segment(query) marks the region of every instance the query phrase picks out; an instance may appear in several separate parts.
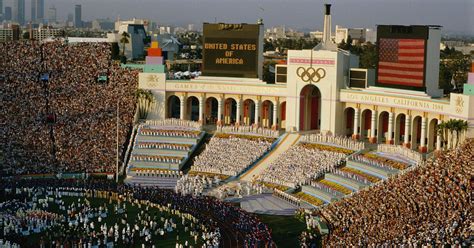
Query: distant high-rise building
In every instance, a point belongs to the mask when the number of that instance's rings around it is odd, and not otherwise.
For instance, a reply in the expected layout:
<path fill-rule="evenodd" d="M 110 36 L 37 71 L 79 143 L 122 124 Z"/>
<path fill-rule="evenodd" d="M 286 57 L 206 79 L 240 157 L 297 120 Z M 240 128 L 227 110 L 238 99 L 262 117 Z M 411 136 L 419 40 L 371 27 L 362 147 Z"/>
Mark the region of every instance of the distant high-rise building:
<path fill-rule="evenodd" d="M 45 18 L 44 13 L 44 0 L 36 0 L 36 12 L 37 10 L 36 15 L 37 19 L 42 20 Z"/>
<path fill-rule="evenodd" d="M 15 0 L 13 1 L 12 16 L 12 20 L 17 22 L 21 25 L 24 25 L 25 23 L 25 0 Z"/>
<path fill-rule="evenodd" d="M 57 11 L 55 7 L 53 6 L 48 9 L 48 23 L 55 23 L 57 20 Z"/>
<path fill-rule="evenodd" d="M 82 6 L 80 5 L 75 5 L 74 26 L 77 28 L 81 28 L 82 26 Z"/>
<path fill-rule="evenodd" d="M 12 8 L 10 7 L 5 7 L 4 20 L 9 21 L 13 20 L 12 19 Z"/>
<path fill-rule="evenodd" d="M 0 0 L 0 22 L 3 21 L 4 17 L 3 6 L 3 0 Z"/>
<path fill-rule="evenodd" d="M 37 5 L 37 0 L 31 0 L 31 22 L 36 22 L 37 18 L 37 13 L 36 9 Z"/>

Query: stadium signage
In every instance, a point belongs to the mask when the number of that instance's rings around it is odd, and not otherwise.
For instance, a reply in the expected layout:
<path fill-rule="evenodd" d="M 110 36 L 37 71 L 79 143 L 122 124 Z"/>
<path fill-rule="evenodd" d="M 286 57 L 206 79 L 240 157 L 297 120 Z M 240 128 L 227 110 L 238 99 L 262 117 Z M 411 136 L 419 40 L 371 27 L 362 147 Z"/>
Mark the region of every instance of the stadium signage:
<path fill-rule="evenodd" d="M 406 108 L 413 108 L 425 110 L 438 111 L 445 111 L 445 106 L 449 104 L 444 104 L 433 102 L 411 99 L 390 97 L 377 95 L 356 94 L 350 93 L 341 93 L 341 102 L 354 102 L 368 104 L 381 104 L 395 107 Z"/>
<path fill-rule="evenodd" d="M 183 82 L 175 83 L 171 83 L 167 82 L 167 90 L 174 91 L 186 91 L 203 92 L 226 93 L 233 93 L 248 94 L 252 94 L 256 92 L 265 92 L 272 95 L 284 95 L 285 88 L 279 88 L 258 86 L 240 85 L 222 85 L 209 83 L 205 84 L 199 83 L 200 84 L 194 83 L 181 83 Z"/>
<path fill-rule="evenodd" d="M 205 23 L 203 29 L 203 66 L 202 71 L 204 76 L 240 77 L 253 78 L 258 78 L 259 52 L 259 45 L 260 25 L 254 24 L 211 24 Z"/>

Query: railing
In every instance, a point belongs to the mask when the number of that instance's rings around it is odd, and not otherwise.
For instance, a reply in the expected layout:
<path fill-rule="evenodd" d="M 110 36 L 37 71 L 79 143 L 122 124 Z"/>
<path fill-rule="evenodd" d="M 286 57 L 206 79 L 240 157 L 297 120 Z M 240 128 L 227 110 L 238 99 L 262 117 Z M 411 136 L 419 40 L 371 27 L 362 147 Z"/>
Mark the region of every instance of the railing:
<path fill-rule="evenodd" d="M 188 120 L 174 119 L 165 119 L 161 120 L 148 120 L 144 123 L 148 125 L 163 126 L 177 126 L 186 127 L 197 130 L 202 130 L 202 124 L 198 122 Z"/>
<path fill-rule="evenodd" d="M 216 131 L 218 132 L 225 133 L 240 134 L 259 135 L 257 136 L 271 137 L 276 138 L 280 136 L 280 131 L 278 130 L 274 130 L 267 128 L 258 128 L 251 126 L 218 126 Z"/>
<path fill-rule="evenodd" d="M 298 198 L 290 194 L 275 188 L 274 190 L 273 188 L 273 196 L 277 197 L 293 205 L 300 207 L 301 205 L 301 199 Z"/>
<path fill-rule="evenodd" d="M 321 143 L 334 144 L 334 145 L 353 150 L 362 150 L 366 148 L 365 142 L 358 141 L 348 138 L 344 136 L 336 136 L 320 134 L 316 134 L 310 134 L 304 135 L 300 138 L 302 142 L 313 143 Z"/>
<path fill-rule="evenodd" d="M 377 145 L 377 151 L 382 152 L 398 154 L 410 159 L 418 163 L 419 163 L 424 160 L 423 155 L 424 154 L 419 153 L 414 150 L 404 147 L 395 145 L 384 144 L 381 144 Z"/>
<path fill-rule="evenodd" d="M 123 175 L 125 173 L 125 169 L 128 168 L 128 164 L 130 160 L 131 152 L 133 148 L 133 144 L 134 144 L 137 133 L 137 130 L 139 125 L 137 124 L 135 124 L 132 131 L 127 148 L 122 166 L 119 173 Z"/>

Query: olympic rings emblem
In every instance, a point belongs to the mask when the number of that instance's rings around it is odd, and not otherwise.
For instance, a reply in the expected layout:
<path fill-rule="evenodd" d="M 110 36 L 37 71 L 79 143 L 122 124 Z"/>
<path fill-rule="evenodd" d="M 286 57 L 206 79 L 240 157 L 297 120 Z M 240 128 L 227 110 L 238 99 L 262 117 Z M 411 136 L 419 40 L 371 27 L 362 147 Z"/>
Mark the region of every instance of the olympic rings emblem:
<path fill-rule="evenodd" d="M 297 76 L 300 77 L 303 82 L 309 82 L 316 83 L 318 82 L 326 76 L 326 71 L 322 68 L 314 69 L 316 68 L 311 67 L 307 68 L 307 69 L 303 67 L 299 67 L 298 69 L 297 67 Z"/>

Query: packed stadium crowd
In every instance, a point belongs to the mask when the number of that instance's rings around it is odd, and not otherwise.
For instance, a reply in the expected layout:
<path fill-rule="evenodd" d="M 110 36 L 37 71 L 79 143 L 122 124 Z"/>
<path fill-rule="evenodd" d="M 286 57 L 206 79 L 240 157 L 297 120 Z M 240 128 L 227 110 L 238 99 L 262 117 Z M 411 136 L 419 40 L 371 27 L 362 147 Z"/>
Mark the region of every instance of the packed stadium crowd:
<path fill-rule="evenodd" d="M 426 162 L 367 190 L 363 190 L 349 198 L 344 199 L 323 208 L 320 215 L 328 221 L 331 230 L 327 242 L 332 246 L 365 246 L 374 247 L 378 246 L 391 247 L 395 246 L 420 247 L 428 246 L 435 247 L 441 247 L 448 245 L 459 247 L 469 247 L 471 241 L 473 217 L 472 196 L 472 179 L 474 175 L 474 140 L 470 140 L 460 147 L 442 154 L 434 160 Z"/>
<path fill-rule="evenodd" d="M 204 151 L 199 156 L 195 158 L 192 170 L 194 171 L 214 173 L 234 176 L 243 171 L 266 152 L 269 150 L 272 144 L 270 141 L 256 137 L 255 139 L 249 139 L 231 136 L 227 138 L 213 137 L 206 146 Z"/>
<path fill-rule="evenodd" d="M 309 183 L 310 180 L 323 174 L 322 173 L 332 169 L 337 165 L 341 163 L 346 154 L 337 152 L 310 148 L 300 144 L 293 145 L 293 146 L 282 154 L 273 162 L 270 165 L 261 175 L 260 173 L 258 180 L 292 187 Z"/>
<path fill-rule="evenodd" d="M 0 120 L 3 127 L 0 132 L 0 138 L 5 141 L 0 146 L 5 161 L 3 168 L 5 173 L 13 174 L 87 171 L 88 172 L 113 172 L 115 160 L 117 104 L 119 107 L 119 146 L 125 143 L 127 133 L 131 127 L 135 105 L 135 90 L 137 86 L 137 72 L 122 68 L 111 60 L 111 45 L 107 43 L 84 43 L 70 44 L 60 40 L 41 44 L 36 41 L 5 42 L 0 44 L 0 51 L 3 55 L 0 59 L 0 74 L 3 80 L 2 89 L 6 93 L 1 95 L 3 105 Z M 106 81 L 98 81 L 99 76 L 106 76 Z"/>
<path fill-rule="evenodd" d="M 18 193 L 25 196 L 35 194 L 32 192 L 52 192 L 51 197 L 57 203 L 69 214 L 74 213 L 79 213 L 78 208 L 87 204 L 78 204 L 74 205 L 61 203 L 61 199 L 56 199 L 59 192 L 72 192 L 67 196 L 83 197 L 83 196 L 118 200 L 122 202 L 137 204 L 142 204 L 142 210 L 148 207 L 159 205 L 168 211 L 190 215 L 197 219 L 197 223 L 206 229 L 199 231 L 200 237 L 205 231 L 205 242 L 217 232 L 224 231 L 233 238 L 238 238 L 241 245 L 249 247 L 264 247 L 272 244 L 271 231 L 254 215 L 246 212 L 228 203 L 222 202 L 210 197 L 199 197 L 177 194 L 170 190 L 155 188 L 145 188 L 117 185 L 110 181 L 96 180 L 83 181 L 63 180 L 5 180 L 0 183 L 0 198 L 10 200 L 18 199 Z M 55 241 L 62 245 L 70 245 L 71 240 L 77 240 L 81 239 L 83 232 L 72 232 L 66 231 L 51 234 Z M 115 229 L 109 234 L 113 237 L 108 237 L 110 229 L 102 230 L 102 239 L 105 235 L 111 240 L 117 239 L 123 241 L 127 239 L 122 233 L 124 228 L 127 234 L 126 223 L 119 219 L 120 232 L 117 237 Z M 152 230 L 145 220 L 135 233 L 138 237 L 143 234 L 157 231 L 159 236 L 161 226 Z M 17 243 L 25 241 L 17 235 L 6 235 L 7 240 Z M 89 208 L 97 217 L 108 211 L 95 208 Z M 209 246 L 203 247 L 216 247 L 224 241 L 220 240 L 216 243 L 211 242 Z M 72 226 L 76 225 L 75 218 L 69 218 L 65 226 L 67 230 L 70 221 L 74 222 Z M 145 219 L 152 217 L 140 211 L 141 218 Z M 102 225 L 98 219 L 94 219 L 95 225 Z M 94 242 L 104 242 L 95 237 Z M 145 239 L 144 235 L 142 239 L 136 239 L 143 243 Z M 119 203 L 114 209 L 122 208 Z M 81 220 L 85 221 L 86 215 L 83 215 Z M 142 232 L 143 228 L 149 232 Z M 43 198 L 39 196 L 35 200 Z"/>

